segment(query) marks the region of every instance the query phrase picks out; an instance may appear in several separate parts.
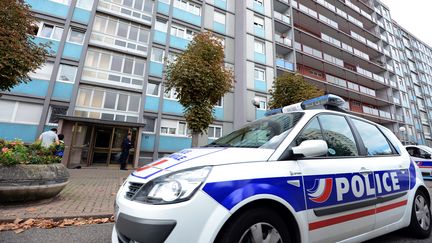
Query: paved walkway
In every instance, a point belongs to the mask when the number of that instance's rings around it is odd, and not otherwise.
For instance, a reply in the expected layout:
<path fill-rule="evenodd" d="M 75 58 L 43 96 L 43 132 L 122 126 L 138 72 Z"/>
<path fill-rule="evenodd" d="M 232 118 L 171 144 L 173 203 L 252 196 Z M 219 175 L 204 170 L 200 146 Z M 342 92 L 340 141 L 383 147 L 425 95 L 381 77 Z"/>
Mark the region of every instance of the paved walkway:
<path fill-rule="evenodd" d="M 16 205 L 0 205 L 0 221 L 12 221 L 17 218 L 25 219 L 30 218 L 50 218 L 93 217 L 110 217 L 113 213 L 113 208 L 115 196 L 117 191 L 123 182 L 132 171 L 122 171 L 117 168 L 95 168 L 69 169 L 70 179 L 68 184 L 62 192 L 54 198 L 33 203 L 29 203 Z"/>

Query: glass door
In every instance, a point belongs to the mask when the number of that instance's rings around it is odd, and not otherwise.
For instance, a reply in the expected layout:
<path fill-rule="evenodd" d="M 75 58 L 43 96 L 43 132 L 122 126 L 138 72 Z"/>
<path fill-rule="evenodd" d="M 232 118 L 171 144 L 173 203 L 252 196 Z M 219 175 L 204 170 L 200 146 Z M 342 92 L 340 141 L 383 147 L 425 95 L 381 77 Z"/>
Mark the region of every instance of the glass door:
<path fill-rule="evenodd" d="M 111 149 L 113 132 L 114 128 L 112 127 L 108 127 L 96 126 L 95 129 L 95 134 L 93 154 L 91 161 L 92 161 L 92 165 L 108 165 L 109 162 Z"/>

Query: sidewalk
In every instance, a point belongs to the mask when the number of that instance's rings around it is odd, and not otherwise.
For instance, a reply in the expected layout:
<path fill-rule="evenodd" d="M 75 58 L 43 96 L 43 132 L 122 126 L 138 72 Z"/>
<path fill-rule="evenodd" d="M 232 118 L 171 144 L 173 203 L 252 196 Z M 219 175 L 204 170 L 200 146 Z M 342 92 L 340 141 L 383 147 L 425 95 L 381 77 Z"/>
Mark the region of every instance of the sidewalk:
<path fill-rule="evenodd" d="M 61 218 L 84 217 L 110 217 L 113 213 L 113 207 L 116 193 L 123 182 L 132 171 L 122 171 L 117 168 L 93 168 L 73 169 L 69 170 L 70 176 L 69 183 L 61 193 L 53 199 L 49 199 L 32 203 L 12 205 L 0 205 L 0 222 L 5 221 L 12 221 L 17 218 L 25 219 L 30 218 Z"/>

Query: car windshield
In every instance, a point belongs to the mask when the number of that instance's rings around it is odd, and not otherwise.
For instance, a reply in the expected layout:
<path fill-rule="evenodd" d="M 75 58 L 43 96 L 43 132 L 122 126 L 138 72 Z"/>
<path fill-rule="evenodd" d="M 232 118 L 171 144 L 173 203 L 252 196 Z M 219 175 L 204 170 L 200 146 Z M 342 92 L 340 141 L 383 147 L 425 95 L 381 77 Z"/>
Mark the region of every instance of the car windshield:
<path fill-rule="evenodd" d="M 237 130 L 210 143 L 207 147 L 238 147 L 257 148 L 276 149 L 304 114 L 301 112 L 294 112 L 292 113 L 280 114 L 267 117 L 252 122 Z"/>

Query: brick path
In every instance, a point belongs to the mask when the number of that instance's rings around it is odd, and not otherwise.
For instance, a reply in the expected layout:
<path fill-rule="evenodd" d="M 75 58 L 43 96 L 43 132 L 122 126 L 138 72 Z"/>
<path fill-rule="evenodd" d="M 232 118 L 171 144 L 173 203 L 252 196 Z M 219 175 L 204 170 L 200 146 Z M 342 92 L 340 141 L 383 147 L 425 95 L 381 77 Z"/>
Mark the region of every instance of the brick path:
<path fill-rule="evenodd" d="M 49 199 L 33 203 L 29 203 L 16 205 L 0 205 L 0 221 L 9 221 L 18 218 L 24 219 L 29 218 L 42 218 L 87 217 L 106 217 L 113 214 L 113 206 L 116 193 L 122 183 L 132 171 L 121 171 L 117 168 L 95 168 L 69 169 L 70 176 L 69 183 L 61 193 L 53 199 Z"/>

